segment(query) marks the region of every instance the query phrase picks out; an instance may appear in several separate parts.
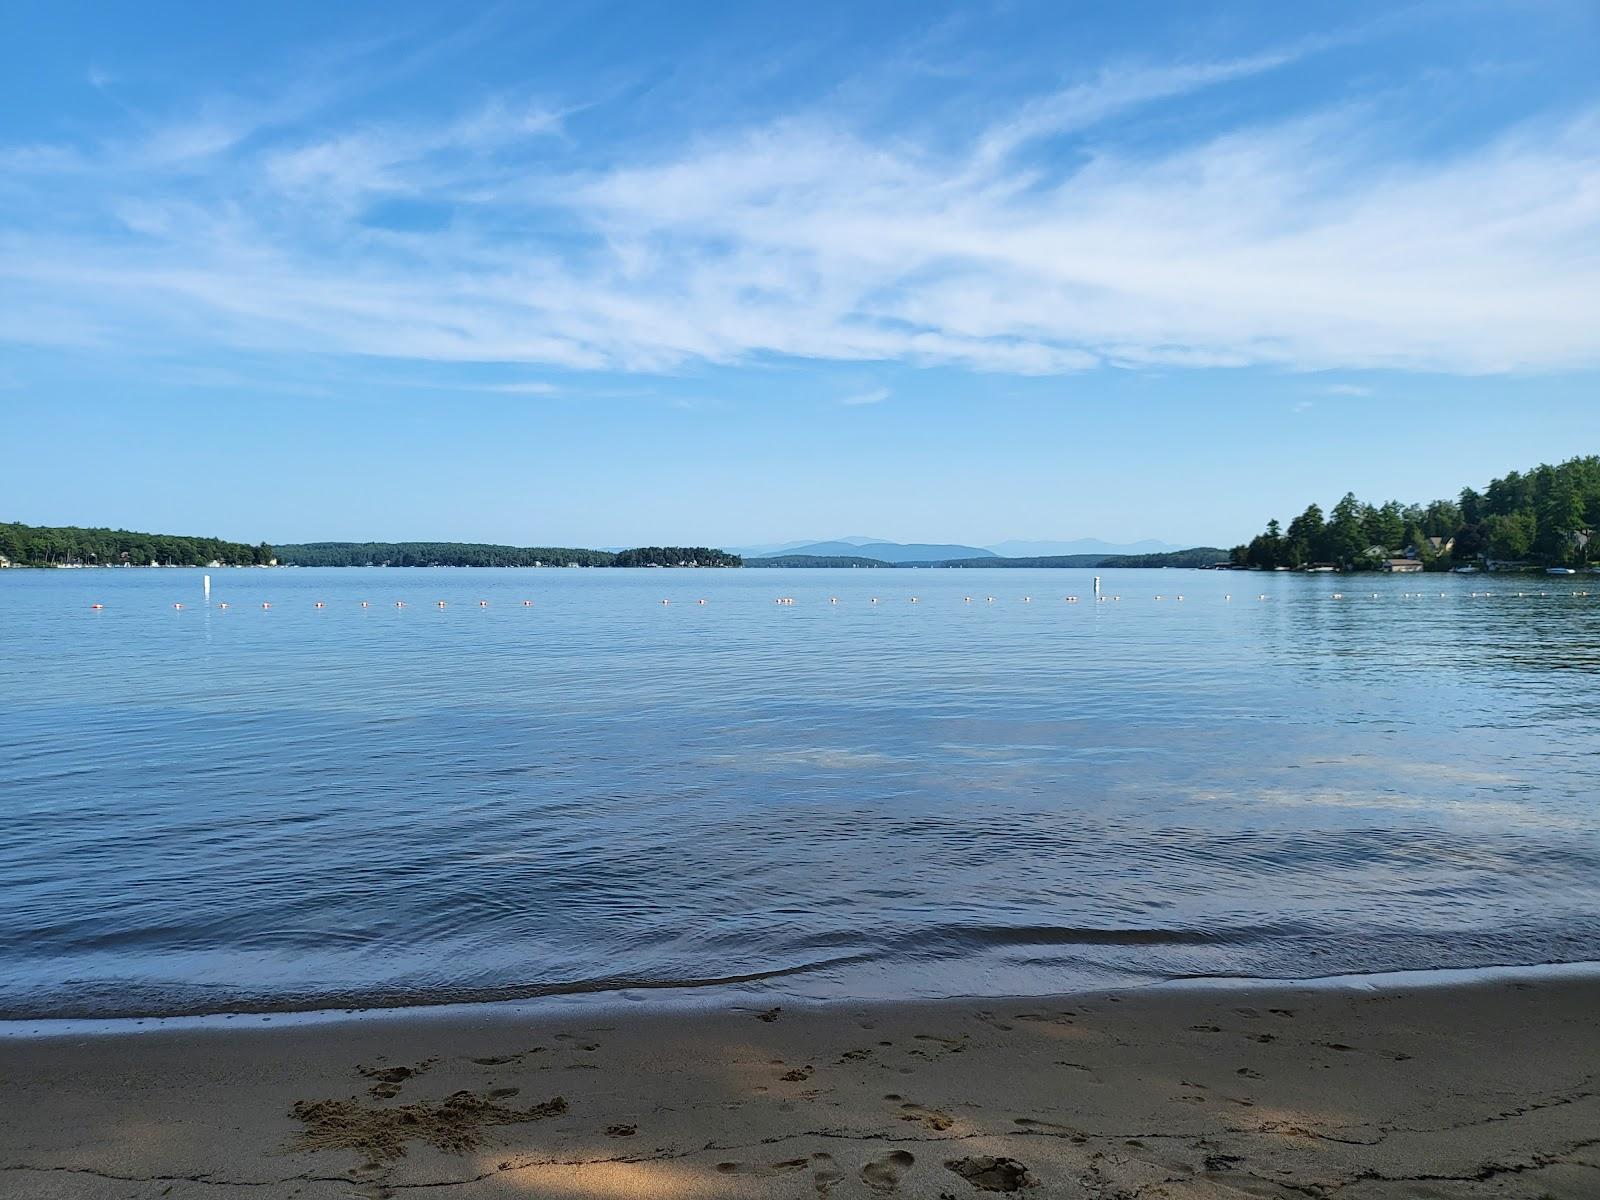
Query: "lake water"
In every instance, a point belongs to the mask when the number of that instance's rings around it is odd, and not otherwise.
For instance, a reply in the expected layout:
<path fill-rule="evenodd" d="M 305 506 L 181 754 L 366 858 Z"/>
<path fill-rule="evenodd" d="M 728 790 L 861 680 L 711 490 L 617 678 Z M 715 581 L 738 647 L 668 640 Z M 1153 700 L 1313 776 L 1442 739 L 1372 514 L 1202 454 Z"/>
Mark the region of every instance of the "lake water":
<path fill-rule="evenodd" d="M 387 1005 L 742 981 L 757 991 L 819 997 L 1027 993 L 1190 975 L 1312 976 L 1346 972 L 1600 959 L 1600 578 L 1320 577 L 1177 571 L 1103 571 L 1108 599 L 1095 604 L 1088 571 L 311 570 L 216 570 L 210 607 L 196 570 L 0 572 L 0 1017 L 166 1014 Z"/>

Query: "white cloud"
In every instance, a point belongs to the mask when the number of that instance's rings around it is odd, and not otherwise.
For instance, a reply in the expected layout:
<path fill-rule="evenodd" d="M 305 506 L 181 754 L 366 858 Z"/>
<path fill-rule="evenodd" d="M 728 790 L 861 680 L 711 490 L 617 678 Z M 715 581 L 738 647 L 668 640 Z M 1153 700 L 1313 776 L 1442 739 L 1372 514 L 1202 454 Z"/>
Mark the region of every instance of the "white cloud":
<path fill-rule="evenodd" d="M 1373 389 L 1363 385 L 1337 383 L 1324 386 L 1321 390 L 1325 395 L 1349 397 L 1367 397 L 1373 395 Z"/>
<path fill-rule="evenodd" d="M 64 335 L 36 314 L 72 313 L 86 342 L 132 345 L 198 345 L 388 358 L 653 372 L 782 356 L 848 362 L 887 361 L 1036 376 L 1110 365 L 1209 368 L 1267 365 L 1299 370 L 1395 368 L 1470 373 L 1596 367 L 1600 353 L 1600 116 L 1590 113 L 1526 123 L 1441 155 L 1402 152 L 1410 109 L 1338 108 L 1171 144 L 1091 136 L 1108 117 L 1292 62 L 1290 52 L 1228 62 L 1106 72 L 1089 83 L 1020 103 L 952 149 L 905 134 L 869 137 L 834 113 L 803 113 L 657 151 L 574 148 L 557 108 L 501 102 L 431 125 L 349 125 L 294 139 L 280 125 L 296 106 L 195 106 L 196 115 L 131 143 L 88 147 L 1 145 L 0 279 L 13 311 L 0 336 L 53 343 Z M 410 228 L 368 221 L 373 204 L 399 198 L 450 214 L 438 227 Z M 1079 139 L 1071 160 L 1049 153 L 1049 141 L 1069 132 Z M 1360 395 L 1353 385 L 1331 385 L 1324 394 Z"/>
<path fill-rule="evenodd" d="M 851 394 L 840 398 L 838 403 L 845 406 L 866 406 L 879 404 L 890 398 L 892 392 L 887 388 L 876 388 L 869 390 Z"/>

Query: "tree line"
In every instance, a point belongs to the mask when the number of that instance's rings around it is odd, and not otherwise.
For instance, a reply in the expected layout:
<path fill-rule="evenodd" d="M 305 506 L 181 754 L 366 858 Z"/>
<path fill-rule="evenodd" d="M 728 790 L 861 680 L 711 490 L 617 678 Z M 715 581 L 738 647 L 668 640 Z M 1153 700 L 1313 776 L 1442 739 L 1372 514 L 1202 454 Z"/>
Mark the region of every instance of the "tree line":
<path fill-rule="evenodd" d="M 610 565 L 617 567 L 739 567 L 743 565 L 742 557 L 707 547 L 669 547 L 650 546 L 617 551 Z"/>
<path fill-rule="evenodd" d="M 642 547 L 617 552 L 563 547 L 519 547 L 489 544 L 436 542 L 365 543 L 321 542 L 279 546 L 278 560 L 285 565 L 312 567 L 388 566 L 393 567 L 542 567 L 741 566 L 740 557 L 704 547 Z"/>
<path fill-rule="evenodd" d="M 1329 565 L 1348 570 L 1379 567 L 1386 559 L 1403 556 L 1419 559 L 1425 568 L 1446 569 L 1453 565 L 1484 561 L 1547 566 L 1584 566 L 1600 555 L 1594 532 L 1600 525 L 1600 456 L 1587 456 L 1504 475 L 1480 490 L 1464 487 L 1457 499 L 1407 505 L 1394 500 L 1380 505 L 1364 503 L 1348 492 L 1327 515 L 1314 503 L 1284 527 L 1275 518 L 1250 543 L 1233 548 L 1230 559 L 1237 565 L 1269 569 Z"/>
<path fill-rule="evenodd" d="M 0 557 L 17 566 L 43 567 L 64 566 L 202 566 L 214 564 L 229 566 L 268 566 L 274 559 L 273 547 L 268 544 L 249 545 L 215 538 L 146 533 L 102 528 L 32 526 L 18 523 L 0 523 Z"/>

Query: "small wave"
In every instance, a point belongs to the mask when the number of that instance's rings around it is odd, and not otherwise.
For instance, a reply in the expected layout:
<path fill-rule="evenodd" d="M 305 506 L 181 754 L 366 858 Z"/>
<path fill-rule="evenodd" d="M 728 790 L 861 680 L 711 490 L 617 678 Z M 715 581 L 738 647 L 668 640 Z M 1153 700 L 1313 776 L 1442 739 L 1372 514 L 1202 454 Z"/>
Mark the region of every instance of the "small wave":
<path fill-rule="evenodd" d="M 1246 925 L 1205 928 L 1114 927 L 959 923 L 938 925 L 892 939 L 888 944 L 896 950 L 936 947 L 942 949 L 989 948 L 1009 946 L 1072 946 L 1243 945 L 1271 938 L 1297 935 L 1299 928 L 1286 925 Z"/>
<path fill-rule="evenodd" d="M 445 986 L 414 989 L 388 988 L 349 989 L 291 996 L 220 992 L 215 988 L 174 992 L 156 988 L 95 989 L 39 1003 L 20 998 L 0 1002 L 0 1021 L 166 1018 L 438 1007 L 448 1005 L 492 1003 L 604 992 L 711 988 L 763 982 L 872 961 L 877 955 L 852 954 L 747 973 L 664 979 L 615 976 L 561 982 L 468 986 Z"/>

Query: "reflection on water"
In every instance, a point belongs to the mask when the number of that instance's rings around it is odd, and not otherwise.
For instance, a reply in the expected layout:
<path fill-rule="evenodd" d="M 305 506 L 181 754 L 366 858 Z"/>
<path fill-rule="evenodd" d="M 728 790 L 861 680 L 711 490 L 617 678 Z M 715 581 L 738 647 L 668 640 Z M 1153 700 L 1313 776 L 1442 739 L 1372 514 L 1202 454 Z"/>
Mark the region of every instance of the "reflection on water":
<path fill-rule="evenodd" d="M 1096 605 L 1087 573 L 1015 571 L 287 571 L 214 571 L 214 606 L 200 604 L 199 572 L 6 572 L 0 582 L 0 1015 L 103 1014 L 396 1003 L 781 976 L 786 989 L 820 995 L 1045 991 L 1098 982 L 1199 973 L 1287 975 L 1600 958 L 1600 830 L 1593 678 L 1600 644 L 1600 580 L 1359 579 L 1169 572 L 1106 572 L 1111 599 Z"/>

